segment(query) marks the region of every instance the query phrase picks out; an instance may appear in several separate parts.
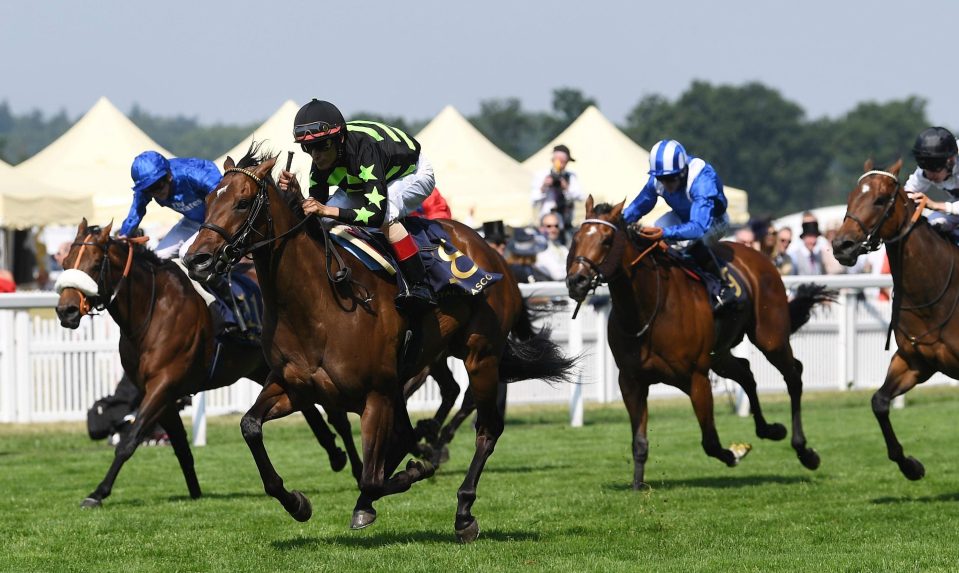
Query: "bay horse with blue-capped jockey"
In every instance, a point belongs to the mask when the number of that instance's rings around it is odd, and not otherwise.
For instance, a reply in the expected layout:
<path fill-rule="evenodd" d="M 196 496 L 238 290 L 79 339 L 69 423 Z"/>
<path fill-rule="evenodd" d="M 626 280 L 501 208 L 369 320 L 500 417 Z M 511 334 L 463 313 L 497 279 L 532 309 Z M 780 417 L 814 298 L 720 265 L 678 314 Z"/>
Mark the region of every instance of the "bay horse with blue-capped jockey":
<path fill-rule="evenodd" d="M 65 270 L 56 283 L 60 296 L 56 311 L 63 327 L 74 329 L 79 326 L 81 318 L 93 310 L 107 310 L 120 328 L 120 359 L 125 372 L 129 374 L 143 396 L 131 428 L 116 447 L 114 459 L 104 479 L 80 504 L 84 507 L 99 507 L 110 494 L 121 468 L 132 456 L 146 434 L 159 422 L 167 432 L 192 498 L 200 497 L 201 491 L 187 437 L 176 403 L 178 399 L 200 392 L 230 385 L 243 376 L 262 384 L 270 370 L 259 347 L 229 339 L 218 346 L 209 309 L 183 270 L 173 260 L 162 260 L 142 244 L 145 238 L 119 238 L 110 236 L 112 225 L 101 228 L 88 225 L 85 219 L 78 226 L 77 235 L 63 263 Z M 347 455 L 336 445 L 334 436 L 314 406 L 301 410 L 319 442 L 328 452 L 332 469 L 339 471 L 346 465 Z M 357 478 L 361 463 L 358 457 L 345 411 L 328 411 L 330 420 L 342 437 Z"/>
<path fill-rule="evenodd" d="M 385 272 L 372 270 L 350 258 L 339 258 L 327 237 L 302 210 L 300 193 L 281 191 L 270 174 L 277 158 L 258 154 L 252 149 L 236 164 L 228 157 L 221 186 L 207 197 L 206 221 L 185 259 L 194 279 L 205 281 L 213 274 L 225 272 L 248 251 L 252 255 L 265 301 L 263 345 L 273 371 L 266 385 L 240 424 L 268 494 L 277 499 L 292 517 L 303 522 L 312 516 L 312 504 L 299 490 L 288 491 L 271 462 L 263 442 L 262 424 L 314 403 L 359 413 L 362 438 L 363 473 L 350 527 L 367 527 L 377 518 L 373 503 L 381 497 L 406 491 L 414 483 L 432 476 L 435 467 L 428 461 L 411 459 L 403 470 L 396 471 L 405 456 L 418 451 L 402 393 L 404 382 L 444 355 L 463 359 L 477 408 L 475 452 L 459 492 L 454 528 L 461 542 L 475 541 L 480 529 L 472 511 L 482 471 L 504 428 L 496 402 L 498 383 L 527 379 L 564 380 L 573 364 L 544 333 L 535 331 L 519 290 L 504 261 L 475 231 L 457 222 L 442 220 L 439 224 L 454 246 L 484 270 L 504 276 L 491 286 L 476 284 L 477 295 L 440 296 L 439 305 L 418 315 L 400 313 L 393 302 L 397 294 L 396 280 Z M 404 345 L 409 329 L 417 332 L 415 346 Z"/>
<path fill-rule="evenodd" d="M 803 467 L 816 470 L 821 462 L 818 453 L 807 445 L 801 418 L 802 364 L 793 356 L 789 337 L 809 319 L 810 309 L 833 296 L 820 287 L 801 288 L 793 300 L 789 302 L 780 275 L 769 259 L 759 252 L 739 244 L 720 242 L 715 252 L 737 271 L 750 302 L 739 312 L 726 314 L 717 324 L 706 289 L 662 242 L 662 229 L 648 227 L 645 233 L 631 239 L 622 216 L 624 203 L 594 205 L 592 195 L 586 200 L 586 219 L 575 233 L 568 260 L 567 284 L 570 297 L 581 303 L 597 284 L 608 283 L 611 299 L 611 309 L 608 324 L 608 342 L 619 370 L 619 386 L 630 417 L 633 435 L 634 489 L 646 488 L 645 467 L 648 456 L 647 422 L 649 385 L 663 382 L 679 388 L 690 397 L 702 434 L 702 445 L 706 454 L 734 467 L 750 449 L 744 443 L 722 448 L 713 418 L 713 400 L 708 374 L 710 369 L 741 384 L 750 401 L 757 437 L 779 441 L 787 435 L 783 424 L 766 422 L 758 399 L 755 380 L 746 359 L 733 356 L 730 350 L 746 336 L 784 376 L 790 398 L 793 447 Z"/>

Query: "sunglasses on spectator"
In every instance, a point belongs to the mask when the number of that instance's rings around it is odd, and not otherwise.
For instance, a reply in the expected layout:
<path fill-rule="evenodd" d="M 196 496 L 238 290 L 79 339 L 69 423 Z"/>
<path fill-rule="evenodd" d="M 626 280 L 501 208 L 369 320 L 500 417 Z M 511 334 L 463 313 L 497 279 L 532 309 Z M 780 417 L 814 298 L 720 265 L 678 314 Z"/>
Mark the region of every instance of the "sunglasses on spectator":
<path fill-rule="evenodd" d="M 791 243 L 791 239 L 780 238 L 779 241 L 781 244 L 785 244 L 787 245 Z"/>
<path fill-rule="evenodd" d="M 557 224 L 544 224 L 543 227 L 546 228 L 559 228 L 559 225 Z"/>

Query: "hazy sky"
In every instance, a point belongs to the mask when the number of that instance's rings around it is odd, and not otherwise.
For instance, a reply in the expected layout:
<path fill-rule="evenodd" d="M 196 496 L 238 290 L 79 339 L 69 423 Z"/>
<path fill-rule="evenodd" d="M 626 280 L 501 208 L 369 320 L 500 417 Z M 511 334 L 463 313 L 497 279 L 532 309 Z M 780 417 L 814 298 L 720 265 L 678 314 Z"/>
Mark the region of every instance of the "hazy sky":
<path fill-rule="evenodd" d="M 203 122 L 251 122 L 265 119 L 287 98 L 303 103 L 313 96 L 334 101 L 347 115 L 362 110 L 427 120 L 450 103 L 467 115 L 476 111 L 482 99 L 517 96 L 528 110 L 548 110 L 553 87 L 571 86 L 596 99 L 603 113 L 619 123 L 644 94 L 658 93 L 675 99 L 695 78 L 727 85 L 759 80 L 805 108 L 810 118 L 841 115 L 863 100 L 887 101 L 915 94 L 926 99 L 931 122 L 959 128 L 959 76 L 952 67 L 955 49 L 951 25 L 959 20 L 959 2 L 940 1 L 911 4 L 889 0 L 862 2 L 804 0 L 799 2 L 686 0 L 673 2 L 488 0 L 483 2 L 390 0 L 234 1 L 36 1 L 0 3 L 0 96 L 17 114 L 37 108 L 49 113 L 64 109 L 75 118 L 104 94 L 125 113 L 137 102 L 151 114 L 196 116 Z M 946 23 L 932 29 L 923 23 Z"/>

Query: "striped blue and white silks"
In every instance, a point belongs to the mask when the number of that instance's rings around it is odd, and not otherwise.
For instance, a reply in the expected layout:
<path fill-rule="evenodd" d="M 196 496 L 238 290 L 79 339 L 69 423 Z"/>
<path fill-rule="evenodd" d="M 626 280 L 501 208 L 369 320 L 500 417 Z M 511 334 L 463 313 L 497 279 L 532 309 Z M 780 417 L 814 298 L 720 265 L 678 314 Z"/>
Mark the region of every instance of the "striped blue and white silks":
<path fill-rule="evenodd" d="M 688 156 L 684 148 L 678 141 L 672 140 L 661 140 L 654 145 L 650 152 L 650 167 L 649 174 L 655 177 L 675 174 L 680 172 L 685 168 L 688 163 Z"/>

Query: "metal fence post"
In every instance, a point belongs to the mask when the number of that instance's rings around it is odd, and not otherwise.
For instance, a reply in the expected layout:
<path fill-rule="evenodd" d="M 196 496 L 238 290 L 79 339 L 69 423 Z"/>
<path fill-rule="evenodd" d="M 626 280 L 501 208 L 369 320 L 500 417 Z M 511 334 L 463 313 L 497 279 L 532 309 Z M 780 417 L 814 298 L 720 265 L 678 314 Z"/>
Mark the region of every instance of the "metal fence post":
<path fill-rule="evenodd" d="M 15 311 L 0 311 L 0 357 L 2 357 L 2 367 L 0 387 L 0 422 L 15 422 L 16 410 L 16 367 L 14 317 Z"/>
<path fill-rule="evenodd" d="M 838 326 L 839 344 L 838 367 L 838 381 L 837 386 L 839 390 L 848 390 L 856 384 L 856 325 L 857 297 L 858 291 L 853 289 L 840 289 L 841 309 L 840 321 Z"/>
<path fill-rule="evenodd" d="M 19 422 L 28 422 L 32 421 L 33 405 L 32 368 L 29 351 L 31 342 L 30 321 L 29 312 L 25 310 L 17 310 L 15 314 L 14 336 L 15 340 L 14 362 L 16 366 L 15 384 L 16 410 L 14 421 Z"/>

